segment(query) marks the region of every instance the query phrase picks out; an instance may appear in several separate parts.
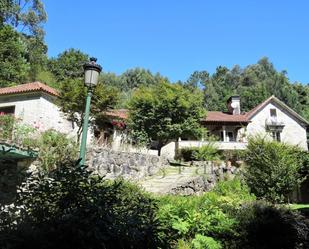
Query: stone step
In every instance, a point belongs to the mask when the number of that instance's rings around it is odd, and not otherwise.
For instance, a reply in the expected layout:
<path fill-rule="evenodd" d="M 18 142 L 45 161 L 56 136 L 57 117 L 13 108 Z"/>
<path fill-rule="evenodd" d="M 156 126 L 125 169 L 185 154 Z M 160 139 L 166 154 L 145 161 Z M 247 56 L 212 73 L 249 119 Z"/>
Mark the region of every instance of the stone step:
<path fill-rule="evenodd" d="M 197 177 L 196 170 L 196 168 L 188 167 L 182 167 L 180 171 L 178 167 L 170 166 L 166 168 L 165 167 L 164 172 L 159 172 L 159 174 L 143 180 L 144 181 L 139 182 L 139 185 L 147 191 L 154 193 L 162 194 L 167 193 L 172 190 L 172 189 L 182 185 L 187 182 L 188 182 Z"/>

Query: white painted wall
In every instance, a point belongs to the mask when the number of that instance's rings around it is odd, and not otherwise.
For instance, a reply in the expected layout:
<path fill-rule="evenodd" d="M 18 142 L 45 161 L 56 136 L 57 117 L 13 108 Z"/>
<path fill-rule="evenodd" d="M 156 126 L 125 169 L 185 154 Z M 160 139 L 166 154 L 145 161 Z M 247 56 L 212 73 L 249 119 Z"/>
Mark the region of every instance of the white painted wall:
<path fill-rule="evenodd" d="M 224 142 L 218 141 L 220 142 L 215 142 L 213 143 L 218 149 L 223 150 L 242 150 L 246 149 L 248 143 L 244 142 Z M 175 142 L 171 142 L 161 148 L 161 155 L 167 158 L 172 159 L 175 157 L 175 150 L 176 144 Z M 178 148 L 180 149 L 185 148 L 196 147 L 200 147 L 204 145 L 206 145 L 210 142 L 204 141 L 179 141 L 178 144 Z"/>
<path fill-rule="evenodd" d="M 33 126 L 37 128 L 41 131 L 44 131 L 49 129 L 53 129 L 63 133 L 68 134 L 69 137 L 76 138 L 77 130 L 79 128 L 70 121 L 66 119 L 65 115 L 61 112 L 59 107 L 55 103 L 55 97 L 46 94 L 40 93 L 29 93 L 25 94 L 21 94 L 8 96 L 0 96 L 0 108 L 2 107 L 15 106 L 15 117 L 20 118 L 23 123 Z M 89 129 L 87 140 L 89 144 L 93 137 L 92 134 L 91 129 Z"/>
<path fill-rule="evenodd" d="M 306 127 L 300 124 L 298 120 L 292 116 L 283 109 L 277 105 L 273 103 L 269 103 L 261 110 L 251 118 L 251 122 L 248 124 L 246 133 L 247 137 L 259 135 L 265 136 L 271 138 L 270 134 L 266 132 L 265 121 L 270 118 L 270 109 L 276 109 L 277 115 L 278 120 L 282 121 L 285 125 L 282 131 L 281 136 L 281 141 L 289 144 L 296 145 L 305 150 L 308 150 L 307 144 L 307 140 Z"/>
<path fill-rule="evenodd" d="M 54 101 L 50 96 L 44 95 L 43 94 L 40 98 L 39 107 L 38 106 L 39 111 L 37 117 L 36 117 L 39 123 L 43 125 L 42 130 L 54 129 L 63 133 L 65 133 L 71 135 L 75 135 L 77 131 L 77 127 L 70 121 L 66 119 L 64 113 L 61 112 L 59 107 L 52 102 Z"/>

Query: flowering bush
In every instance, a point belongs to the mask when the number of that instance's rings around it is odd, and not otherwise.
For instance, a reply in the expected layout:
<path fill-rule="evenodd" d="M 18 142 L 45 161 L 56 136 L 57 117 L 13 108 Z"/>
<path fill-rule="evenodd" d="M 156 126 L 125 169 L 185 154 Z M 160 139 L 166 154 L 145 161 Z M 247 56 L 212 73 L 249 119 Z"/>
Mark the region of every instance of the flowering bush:
<path fill-rule="evenodd" d="M 15 119 L 13 115 L 6 115 L 5 113 L 1 112 L 0 115 L 0 139 L 5 140 L 11 140 L 12 138 L 12 134 L 15 122 Z"/>
<path fill-rule="evenodd" d="M 110 123 L 117 129 L 120 130 L 124 130 L 126 128 L 126 124 L 122 121 L 114 120 Z"/>

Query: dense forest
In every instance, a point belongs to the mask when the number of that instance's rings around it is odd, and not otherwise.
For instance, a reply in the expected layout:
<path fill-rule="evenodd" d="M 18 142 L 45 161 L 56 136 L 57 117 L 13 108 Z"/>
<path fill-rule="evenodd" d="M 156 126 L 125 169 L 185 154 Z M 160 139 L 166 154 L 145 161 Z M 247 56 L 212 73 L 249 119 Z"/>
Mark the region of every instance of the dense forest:
<path fill-rule="evenodd" d="M 237 65 L 232 68 L 228 68 L 224 66 L 218 66 L 215 72 L 211 74 L 206 71 L 196 71 L 191 74 L 186 81 L 170 82 L 168 78 L 157 73 L 153 73 L 147 69 L 139 68 L 129 69 L 120 75 L 109 72 L 102 72 L 100 79 L 102 86 L 97 89 L 94 100 L 95 104 L 94 108 L 101 110 L 107 108 L 125 108 L 134 91 L 142 86 L 153 86 L 161 82 L 179 84 L 186 88 L 196 91 L 202 91 L 204 98 L 204 105 L 207 110 L 225 110 L 225 100 L 232 94 L 241 95 L 242 111 L 248 111 L 269 96 L 274 95 L 309 120 L 309 85 L 297 82 L 290 82 L 286 71 L 278 72 L 267 57 L 263 57 L 255 64 L 249 65 L 243 68 Z M 53 58 L 48 58 L 47 54 L 48 46 L 44 40 L 44 24 L 48 19 L 41 0 L 21 1 L 6 0 L 0 2 L 0 87 L 4 87 L 34 81 L 41 81 L 60 90 L 62 97 L 62 105 L 65 112 L 71 113 L 84 108 L 79 100 L 83 97 L 84 91 L 82 81 L 83 71 L 82 66 L 90 56 L 76 48 L 69 48 Z M 81 86 L 76 90 L 76 85 Z"/>

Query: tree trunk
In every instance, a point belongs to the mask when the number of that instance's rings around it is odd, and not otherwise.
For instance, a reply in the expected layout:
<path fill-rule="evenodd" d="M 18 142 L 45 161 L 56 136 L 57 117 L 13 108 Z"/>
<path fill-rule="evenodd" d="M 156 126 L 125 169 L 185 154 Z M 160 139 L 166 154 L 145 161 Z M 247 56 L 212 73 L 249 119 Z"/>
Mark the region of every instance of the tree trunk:
<path fill-rule="evenodd" d="M 161 156 L 161 150 L 163 146 L 163 142 L 159 141 L 158 144 L 158 156 Z"/>
<path fill-rule="evenodd" d="M 80 140 L 82 132 L 82 123 L 81 126 L 79 126 L 77 133 L 77 143 L 80 143 Z"/>
<path fill-rule="evenodd" d="M 161 156 L 161 150 L 162 146 L 160 147 L 158 147 L 158 156 Z"/>

